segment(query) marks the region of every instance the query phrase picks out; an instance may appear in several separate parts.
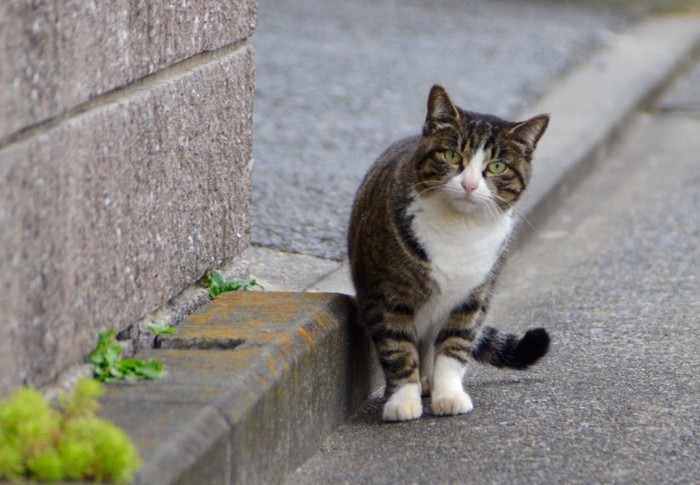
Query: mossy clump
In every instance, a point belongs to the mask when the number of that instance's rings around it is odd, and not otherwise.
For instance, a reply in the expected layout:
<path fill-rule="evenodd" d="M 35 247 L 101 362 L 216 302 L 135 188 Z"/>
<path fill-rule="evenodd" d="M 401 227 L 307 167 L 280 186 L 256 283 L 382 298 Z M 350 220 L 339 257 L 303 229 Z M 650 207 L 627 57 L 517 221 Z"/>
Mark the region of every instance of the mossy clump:
<path fill-rule="evenodd" d="M 0 404 L 0 478 L 15 480 L 26 479 L 43 481 L 88 480 L 123 482 L 133 482 L 133 474 L 143 465 L 135 448 L 124 431 L 108 421 L 95 416 L 99 404 L 97 399 L 103 392 L 102 384 L 92 379 L 87 379 L 80 382 L 73 393 L 62 400 L 61 411 L 52 408 L 39 391 L 31 388 L 19 388 Z"/>

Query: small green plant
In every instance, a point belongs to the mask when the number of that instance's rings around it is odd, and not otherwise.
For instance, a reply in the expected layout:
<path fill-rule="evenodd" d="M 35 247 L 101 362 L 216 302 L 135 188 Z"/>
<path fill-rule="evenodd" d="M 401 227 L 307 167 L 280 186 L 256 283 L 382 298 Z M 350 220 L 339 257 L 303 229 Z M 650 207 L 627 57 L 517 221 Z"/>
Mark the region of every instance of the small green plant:
<path fill-rule="evenodd" d="M 223 275 L 220 271 L 213 271 L 212 275 L 205 277 L 204 282 L 209 290 L 209 294 L 212 299 L 224 292 L 231 292 L 243 290 L 246 291 L 254 290 L 255 288 L 264 289 L 261 285 L 257 283 L 255 279 L 245 280 L 235 279 L 225 279 Z"/>
<path fill-rule="evenodd" d="M 157 337 L 160 337 L 170 335 L 175 335 L 176 333 L 175 328 L 169 325 L 161 326 L 157 325 L 154 323 L 150 323 L 145 327 L 150 331 Z"/>
<path fill-rule="evenodd" d="M 122 348 L 116 341 L 116 332 L 112 330 L 99 332 L 98 345 L 88 358 L 88 362 L 94 365 L 94 377 L 100 381 L 109 383 L 120 382 L 131 382 L 142 379 L 156 379 L 165 375 L 164 364 L 154 359 L 143 360 L 139 359 L 122 359 Z"/>
<path fill-rule="evenodd" d="M 18 388 L 6 399 L 0 402 L 0 479 L 19 480 L 57 481 L 90 479 L 100 481 L 132 482 L 134 473 L 143 465 L 137 451 L 125 432 L 109 421 L 96 417 L 95 413 L 99 407 L 97 399 L 103 392 L 103 385 L 91 378 L 78 383 L 74 392 L 61 400 L 62 412 L 51 408 L 41 393 L 33 388 Z"/>

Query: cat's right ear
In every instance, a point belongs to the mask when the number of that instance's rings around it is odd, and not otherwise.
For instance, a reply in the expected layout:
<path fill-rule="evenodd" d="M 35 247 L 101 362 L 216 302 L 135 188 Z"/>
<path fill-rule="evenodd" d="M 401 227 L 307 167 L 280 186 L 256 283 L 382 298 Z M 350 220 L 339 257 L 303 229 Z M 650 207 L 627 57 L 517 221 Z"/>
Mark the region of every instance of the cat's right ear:
<path fill-rule="evenodd" d="M 459 112 L 450 99 L 445 89 L 439 85 L 434 85 L 431 89 L 429 94 L 427 106 L 428 111 L 423 131 L 424 136 L 433 132 L 441 126 L 447 124 L 452 125 L 460 118 Z"/>

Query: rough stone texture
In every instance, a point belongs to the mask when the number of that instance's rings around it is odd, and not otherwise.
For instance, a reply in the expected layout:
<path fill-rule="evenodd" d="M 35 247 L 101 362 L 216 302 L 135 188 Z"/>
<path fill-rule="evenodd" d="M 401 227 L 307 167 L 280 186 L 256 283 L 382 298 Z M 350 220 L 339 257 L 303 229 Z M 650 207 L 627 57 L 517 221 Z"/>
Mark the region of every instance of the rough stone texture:
<path fill-rule="evenodd" d="M 0 1 L 0 113 L 0 147 L 6 138 L 27 126 L 61 114 L 94 97 L 125 85 L 199 53 L 216 49 L 249 37 L 256 27 L 257 2 L 253 0 L 223 1 L 206 0 L 162 1 L 133 0 L 116 2 L 88 2 L 81 0 L 27 2 L 22 0 Z"/>
<path fill-rule="evenodd" d="M 3 310 L 0 344 L 3 368 L 0 393 L 26 381 L 42 385 L 68 365 L 80 360 L 95 343 L 97 328 L 121 328 L 156 309 L 214 267 L 234 257 L 248 245 L 250 221 L 250 166 L 252 129 L 253 50 L 245 45 L 201 56 L 149 83 L 145 82 L 121 96 L 0 151 L 0 263 L 0 306 Z"/>
<path fill-rule="evenodd" d="M 179 324 L 177 335 L 163 338 L 161 348 L 145 351 L 139 356 L 159 358 L 167 365 L 168 376 L 160 380 L 137 385 L 111 388 L 103 401 L 104 415 L 126 429 L 141 451 L 146 465 L 138 477 L 138 483 L 230 483 L 261 483 L 276 483 L 313 453 L 328 433 L 346 419 L 358 408 L 369 393 L 367 346 L 359 343 L 363 337 L 354 325 L 354 302 L 344 295 L 261 292 L 224 293 Z M 213 482 L 193 480 L 207 469 L 219 477 Z"/>

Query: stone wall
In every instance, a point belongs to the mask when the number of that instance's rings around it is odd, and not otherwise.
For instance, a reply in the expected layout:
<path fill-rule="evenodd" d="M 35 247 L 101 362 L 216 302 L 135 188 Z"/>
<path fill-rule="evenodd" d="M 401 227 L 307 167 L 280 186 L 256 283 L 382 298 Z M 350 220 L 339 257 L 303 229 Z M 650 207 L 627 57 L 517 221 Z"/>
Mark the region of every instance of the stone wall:
<path fill-rule="evenodd" d="M 44 385 L 70 365 L 80 362 L 95 344 L 98 329 L 123 329 L 157 309 L 209 271 L 231 260 L 248 245 L 251 216 L 252 107 L 254 79 L 253 48 L 246 42 L 256 28 L 256 0 L 101 1 L 75 0 L 35 2 L 0 1 L 0 365 L 0 396 L 19 384 Z"/>

